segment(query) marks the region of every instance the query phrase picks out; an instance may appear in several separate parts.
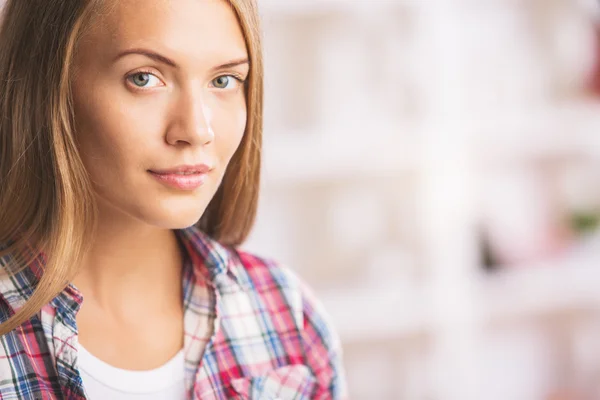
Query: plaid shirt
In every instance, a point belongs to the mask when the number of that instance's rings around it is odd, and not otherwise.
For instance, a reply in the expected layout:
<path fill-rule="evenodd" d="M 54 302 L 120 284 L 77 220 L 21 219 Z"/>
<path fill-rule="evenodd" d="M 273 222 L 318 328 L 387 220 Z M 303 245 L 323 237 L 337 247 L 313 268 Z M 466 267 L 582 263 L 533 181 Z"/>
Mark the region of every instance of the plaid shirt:
<path fill-rule="evenodd" d="M 338 399 L 347 397 L 342 367 L 340 343 L 320 305 L 305 286 L 287 269 L 249 254 L 222 246 L 193 227 L 175 231 L 184 251 L 183 280 L 185 379 L 189 399 Z M 88 398 L 78 370 L 76 313 L 84 299 L 73 285 L 69 286 L 27 322 L 0 338 L 0 400 L 20 399 L 24 400 L 53 399 L 82 400 Z M 16 275 L 0 279 L 0 324 L 23 305 L 31 295 L 41 273 L 45 257 L 42 253 L 30 266 Z M 6 265 L 10 255 L 0 259 L 0 266 Z M 206 324 L 201 322 L 208 317 L 210 330 L 206 333 Z"/>

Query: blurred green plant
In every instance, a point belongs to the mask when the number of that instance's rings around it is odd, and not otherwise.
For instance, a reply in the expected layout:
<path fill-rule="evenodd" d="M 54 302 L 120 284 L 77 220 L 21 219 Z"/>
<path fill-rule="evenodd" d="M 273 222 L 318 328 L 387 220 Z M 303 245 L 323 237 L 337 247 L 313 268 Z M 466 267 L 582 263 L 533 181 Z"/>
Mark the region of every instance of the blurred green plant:
<path fill-rule="evenodd" d="M 600 214 L 591 212 L 573 212 L 570 216 L 570 225 L 574 232 L 578 235 L 583 235 L 592 232 L 596 230 L 600 224 Z"/>

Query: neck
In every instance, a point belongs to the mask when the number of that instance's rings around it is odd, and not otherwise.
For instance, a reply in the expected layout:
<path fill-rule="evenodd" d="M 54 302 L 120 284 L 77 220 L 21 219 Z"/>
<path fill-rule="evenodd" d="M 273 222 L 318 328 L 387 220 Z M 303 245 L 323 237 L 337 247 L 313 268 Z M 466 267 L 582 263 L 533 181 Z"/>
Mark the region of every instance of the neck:
<path fill-rule="evenodd" d="M 101 215 L 95 236 L 91 238 L 93 245 L 84 256 L 78 273 L 73 283 L 82 293 L 86 302 L 91 302 L 105 310 L 120 314 L 137 313 L 149 308 L 155 310 L 170 307 L 181 299 L 181 273 L 182 257 L 178 241 L 173 230 L 158 228 L 130 218 L 112 218 L 105 213 Z"/>

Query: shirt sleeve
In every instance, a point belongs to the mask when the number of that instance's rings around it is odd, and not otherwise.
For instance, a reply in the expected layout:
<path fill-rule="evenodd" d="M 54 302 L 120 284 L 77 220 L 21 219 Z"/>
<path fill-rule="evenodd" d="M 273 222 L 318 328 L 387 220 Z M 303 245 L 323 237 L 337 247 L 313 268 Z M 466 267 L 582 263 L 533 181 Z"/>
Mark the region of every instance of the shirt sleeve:
<path fill-rule="evenodd" d="M 312 398 L 317 400 L 334 399 L 347 399 L 347 384 L 343 367 L 343 361 L 341 341 L 331 322 L 330 318 L 323 306 L 308 286 L 300 281 L 303 303 L 303 323 L 302 338 L 305 349 L 307 361 L 317 380 L 317 389 Z"/>

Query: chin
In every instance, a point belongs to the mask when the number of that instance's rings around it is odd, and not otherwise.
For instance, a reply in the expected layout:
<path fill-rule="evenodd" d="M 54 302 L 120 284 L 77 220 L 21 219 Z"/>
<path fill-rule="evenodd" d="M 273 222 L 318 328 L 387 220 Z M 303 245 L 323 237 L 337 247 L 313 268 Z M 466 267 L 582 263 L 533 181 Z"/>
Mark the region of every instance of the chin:
<path fill-rule="evenodd" d="M 191 217 L 180 216 L 174 217 L 160 217 L 145 221 L 149 224 L 162 229 L 169 229 L 173 230 L 180 229 L 184 229 L 189 227 L 197 223 L 200 219 L 201 215 L 197 216 Z"/>
<path fill-rule="evenodd" d="M 187 228 L 197 223 L 200 219 L 204 211 L 204 207 L 197 207 L 194 209 L 175 209 L 163 210 L 153 217 L 152 225 L 167 229 L 182 229 Z"/>
<path fill-rule="evenodd" d="M 197 223 L 202 216 L 210 200 L 204 198 L 172 199 L 174 198 L 158 200 L 155 198 L 149 197 L 145 199 L 139 199 L 137 204 L 130 204 L 124 209 L 129 209 L 128 214 L 148 225 L 163 229 L 182 229 L 187 228 Z"/>

